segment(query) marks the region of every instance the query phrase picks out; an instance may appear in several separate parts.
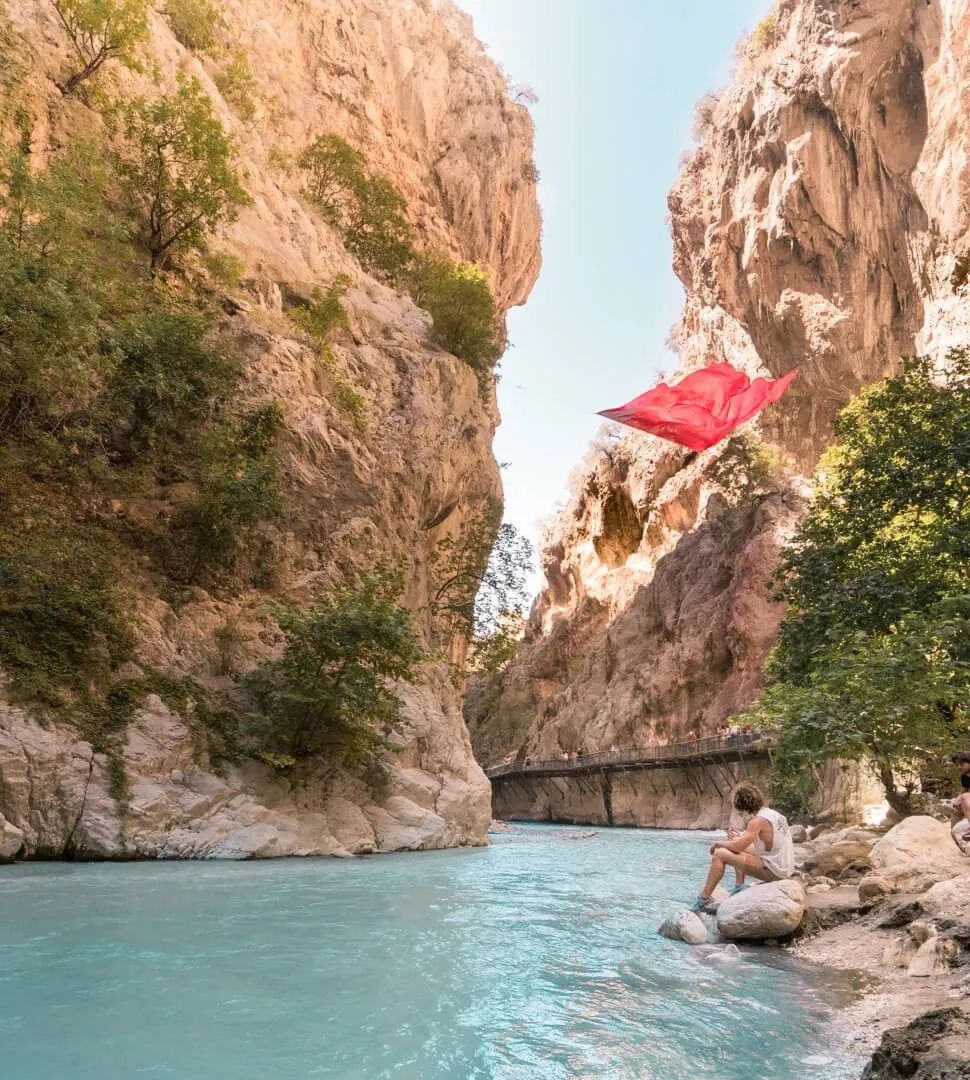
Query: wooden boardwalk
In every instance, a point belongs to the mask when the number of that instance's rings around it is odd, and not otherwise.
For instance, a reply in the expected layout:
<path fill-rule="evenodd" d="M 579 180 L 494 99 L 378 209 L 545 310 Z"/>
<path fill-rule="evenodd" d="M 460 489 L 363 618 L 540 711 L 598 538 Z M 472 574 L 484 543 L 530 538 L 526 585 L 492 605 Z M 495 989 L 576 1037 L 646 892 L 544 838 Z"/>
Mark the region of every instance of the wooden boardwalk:
<path fill-rule="evenodd" d="M 773 736 L 765 732 L 753 732 L 746 735 L 701 738 L 696 740 L 646 747 L 632 747 L 581 755 L 574 759 L 525 760 L 501 763 L 485 768 L 486 774 L 491 781 L 520 780 L 531 777 L 567 777 L 651 769 L 671 768 L 745 760 L 757 757 L 769 757 L 776 744 Z"/>

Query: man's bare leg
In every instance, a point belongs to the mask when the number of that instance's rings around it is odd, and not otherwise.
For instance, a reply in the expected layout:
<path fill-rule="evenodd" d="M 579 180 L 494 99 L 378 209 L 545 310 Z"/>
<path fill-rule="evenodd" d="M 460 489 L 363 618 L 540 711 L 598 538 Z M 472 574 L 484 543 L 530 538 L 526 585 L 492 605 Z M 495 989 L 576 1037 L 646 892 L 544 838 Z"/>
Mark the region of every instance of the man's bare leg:
<path fill-rule="evenodd" d="M 770 880 L 771 876 L 759 856 L 747 852 L 737 853 L 718 847 L 712 857 L 711 866 L 703 888 L 699 895 L 703 900 L 709 900 L 714 890 L 721 881 L 728 866 L 733 867 L 738 878 L 738 884 L 742 884 L 746 874 L 761 880 Z"/>

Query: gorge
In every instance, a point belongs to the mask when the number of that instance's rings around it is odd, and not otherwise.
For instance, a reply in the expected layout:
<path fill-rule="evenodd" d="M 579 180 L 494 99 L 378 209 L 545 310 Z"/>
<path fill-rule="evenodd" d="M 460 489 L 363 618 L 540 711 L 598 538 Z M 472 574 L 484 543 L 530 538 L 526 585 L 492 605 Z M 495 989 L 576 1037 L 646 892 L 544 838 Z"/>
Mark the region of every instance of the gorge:
<path fill-rule="evenodd" d="M 774 599 L 772 581 L 781 550 L 805 515 L 812 471 L 832 439 L 832 418 L 860 387 L 896 370 L 905 354 L 941 355 L 967 340 L 966 278 L 968 41 L 970 12 L 962 1 L 844 3 L 782 0 L 747 42 L 730 85 L 698 109 L 698 141 L 669 197 L 675 270 L 686 291 L 683 315 L 672 337 L 684 372 L 723 357 L 754 374 L 800 373 L 783 404 L 767 410 L 747 435 L 699 454 L 637 433 L 599 437 L 575 481 L 571 502 L 549 529 L 542 552 L 543 585 L 514 661 L 498 678 L 473 682 L 465 711 L 480 760 L 539 759 L 685 740 L 691 731 L 708 736 L 757 698 L 784 608 Z M 682 826 L 727 824 L 723 792 L 699 801 L 686 776 L 659 792 L 631 774 L 621 800 L 625 823 Z M 495 814 L 544 820 L 603 821 L 602 800 L 569 781 L 525 781 L 498 789 Z M 880 800 L 861 776 L 835 774 L 827 808 Z"/>

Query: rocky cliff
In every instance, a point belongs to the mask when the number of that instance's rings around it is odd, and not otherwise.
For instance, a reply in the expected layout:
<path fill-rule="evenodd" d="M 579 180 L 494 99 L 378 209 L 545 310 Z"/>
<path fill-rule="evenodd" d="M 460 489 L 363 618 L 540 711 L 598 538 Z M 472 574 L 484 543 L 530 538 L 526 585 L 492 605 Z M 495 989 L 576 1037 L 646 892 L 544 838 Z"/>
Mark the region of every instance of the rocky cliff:
<path fill-rule="evenodd" d="M 488 274 L 500 313 L 525 301 L 538 272 L 540 222 L 532 175 L 532 125 L 527 111 L 510 100 L 503 77 L 472 35 L 471 21 L 446 0 L 288 0 L 228 0 L 217 8 L 252 68 L 251 105 L 246 116 L 220 92 L 217 62 L 180 44 L 161 8 L 154 11 L 137 72 L 110 64 L 108 91 L 120 97 L 157 93 L 183 73 L 199 78 L 236 146 L 243 185 L 253 200 L 217 244 L 242 262 L 241 282 L 224 300 L 225 328 L 245 362 L 244 397 L 279 401 L 284 413 L 282 460 L 283 521 L 275 535 L 271 584 L 232 595 L 194 588 L 177 596 L 133 569 L 130 603 L 137 616 L 136 665 L 191 678 L 216 695 L 280 645 L 266 603 L 280 597 L 302 603 L 327 584 L 379 564 L 404 566 L 406 601 L 428 641 L 428 559 L 435 547 L 502 490 L 490 443 L 498 417 L 493 393 L 481 394 L 472 368 L 429 342 L 429 317 L 410 300 L 364 273 L 331 227 L 304 197 L 295 159 L 317 134 L 341 134 L 404 194 L 419 243 L 479 264 Z M 387 790 L 379 794 L 358 779 L 304 777 L 298 783 L 254 760 L 215 771 L 199 748 L 194 722 L 151 695 L 135 715 L 122 749 L 128 790 L 123 807 L 112 797 L 108 761 L 70 727 L 0 703 L 0 818 L 3 856 L 184 857 L 351 853 L 483 843 L 490 818 L 488 784 L 473 757 L 450 666 L 437 661 L 426 664 L 418 684 L 404 688 L 405 722 L 396 737 Z M 25 0 L 8 6 L 20 72 L 18 134 L 39 162 L 77 131 L 93 131 L 101 122 L 89 103 L 62 97 L 53 80 L 70 60 L 68 43 L 49 0 Z M 363 396 L 363 421 L 355 422 L 335 402 L 332 368 L 326 370 L 283 315 L 339 275 L 348 274 L 347 327 L 333 342 L 334 369 Z M 97 510 L 132 522 L 159 512 L 159 501 L 121 499 Z"/>
<path fill-rule="evenodd" d="M 482 761 L 513 752 L 541 756 L 678 739 L 694 727 L 703 735 L 753 700 L 782 614 L 768 583 L 781 546 L 794 528 L 811 491 L 806 479 L 830 439 L 833 416 L 858 388 L 890 371 L 904 353 L 937 352 L 968 339 L 970 316 L 964 260 L 970 248 L 970 122 L 970 5 L 961 0 L 782 0 L 751 37 L 730 86 L 700 111 L 701 136 L 669 198 L 675 270 L 687 293 L 683 316 L 674 336 L 683 372 L 723 357 L 752 373 L 778 376 L 797 367 L 800 376 L 783 402 L 769 409 L 750 431 L 761 443 L 761 467 L 754 477 L 743 454 L 729 462 L 726 443 L 698 455 L 636 432 L 593 449 L 569 504 L 546 538 L 543 555 L 546 584 L 535 605 L 521 652 L 499 686 L 478 687 L 468 702 L 469 723 Z M 550 799 L 535 790 L 533 812 L 546 817 Z"/>

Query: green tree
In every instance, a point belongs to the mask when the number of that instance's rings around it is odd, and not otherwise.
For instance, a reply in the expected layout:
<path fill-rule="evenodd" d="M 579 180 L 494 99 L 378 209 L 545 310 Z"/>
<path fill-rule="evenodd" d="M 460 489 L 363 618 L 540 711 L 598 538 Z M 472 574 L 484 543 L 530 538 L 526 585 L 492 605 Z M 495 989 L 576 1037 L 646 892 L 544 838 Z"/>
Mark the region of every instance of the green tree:
<path fill-rule="evenodd" d="M 484 383 L 502 354 L 501 338 L 496 310 L 487 276 L 478 267 L 467 263 L 455 262 L 439 254 L 423 254 L 417 258 L 411 276 L 411 288 L 415 301 L 432 316 L 432 339 L 444 349 L 468 363 Z"/>
<path fill-rule="evenodd" d="M 305 193 L 321 210 L 330 223 L 339 227 L 342 223 L 345 206 L 356 197 L 356 193 L 367 178 L 365 159 L 361 153 L 354 149 L 342 138 L 332 133 L 318 137 L 299 157 L 298 164 L 306 175 Z"/>
<path fill-rule="evenodd" d="M 81 66 L 69 76 L 60 88 L 65 95 L 73 94 L 79 85 L 96 74 L 106 61 L 115 58 L 130 66 L 134 63 L 134 48 L 148 36 L 148 0 L 52 0 L 53 6 L 70 39 Z"/>
<path fill-rule="evenodd" d="M 907 360 L 900 375 L 865 390 L 838 417 L 837 442 L 819 464 L 816 500 L 783 561 L 781 595 L 790 604 L 768 670 L 772 683 L 755 712 L 760 721 L 778 721 L 791 768 L 837 756 L 869 760 L 879 774 L 891 804 L 903 811 L 908 803 L 907 778 L 948 742 L 966 733 L 967 667 L 970 651 L 967 599 L 970 595 L 970 354 L 963 350 L 950 353 L 945 372 L 935 373 L 927 360 Z"/>
<path fill-rule="evenodd" d="M 401 703 L 389 682 L 413 682 L 424 654 L 412 627 L 410 612 L 398 605 L 399 583 L 372 576 L 351 587 L 337 588 L 307 611 L 283 610 L 277 616 L 286 641 L 281 658 L 263 663 L 246 679 L 258 708 L 253 730 L 261 746 L 274 756 L 296 758 L 317 757 L 334 766 L 358 772 L 373 764 L 387 744 L 386 738 L 400 718 Z"/>
<path fill-rule="evenodd" d="M 406 218 L 407 202 L 389 179 L 369 173 L 363 155 L 338 136 L 329 134 L 317 138 L 300 156 L 299 163 L 306 176 L 305 194 L 322 210 L 324 216 L 341 234 L 348 250 L 357 257 L 363 267 L 388 283 L 399 283 L 414 255 L 410 227 Z"/>
<path fill-rule="evenodd" d="M 0 431 L 24 435 L 40 432 L 57 436 L 91 405 L 111 367 L 113 356 L 101 347 L 101 321 L 106 304 L 118 303 L 123 269 L 130 260 L 126 228 L 104 204 L 111 177 L 96 146 L 74 142 L 43 171 L 33 172 L 28 156 L 20 150 L 0 152 Z"/>
<path fill-rule="evenodd" d="M 153 272 L 164 265 L 176 248 L 200 247 L 207 236 L 221 225 L 235 219 L 239 207 L 251 202 L 233 166 L 233 148 L 200 84 L 195 78 L 181 81 L 175 94 L 153 101 L 138 99 L 125 108 L 125 120 L 130 146 L 120 169 L 131 193 L 144 207 L 148 246 Z"/>
<path fill-rule="evenodd" d="M 956 740 L 967 735 L 967 706 L 970 701 L 970 596 L 935 604 L 927 613 L 909 613 L 885 633 L 859 632 L 819 656 L 809 676 L 799 683 L 772 683 L 757 706 L 746 715 L 755 723 L 779 726 L 782 734 L 779 755 L 783 776 L 794 778 L 805 774 L 827 758 L 869 762 L 884 788 L 889 804 L 900 814 L 910 813 L 917 780 L 929 764 L 949 755 Z"/>
<path fill-rule="evenodd" d="M 346 246 L 365 268 L 390 285 L 399 283 L 414 255 L 410 227 L 405 216 L 407 207 L 406 201 L 390 180 L 380 176 L 368 178 L 359 184 L 355 192 L 355 199 L 349 205 L 342 227 Z"/>

